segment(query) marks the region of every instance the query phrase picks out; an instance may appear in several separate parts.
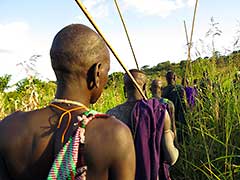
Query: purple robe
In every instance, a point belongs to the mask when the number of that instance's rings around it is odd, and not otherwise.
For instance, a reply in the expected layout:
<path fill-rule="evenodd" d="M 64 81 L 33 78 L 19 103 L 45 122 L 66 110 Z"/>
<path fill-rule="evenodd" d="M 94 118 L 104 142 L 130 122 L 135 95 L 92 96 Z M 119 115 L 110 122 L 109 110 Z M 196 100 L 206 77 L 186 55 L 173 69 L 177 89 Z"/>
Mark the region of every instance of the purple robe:
<path fill-rule="evenodd" d="M 195 88 L 188 86 L 189 87 L 185 87 L 185 89 L 188 105 L 189 103 L 190 107 L 193 107 L 195 104 L 195 97 L 197 96 L 197 92 L 196 88 Z"/>
<path fill-rule="evenodd" d="M 164 118 L 166 107 L 161 103 L 160 103 L 158 99 L 153 98 L 149 100 L 142 100 L 137 102 L 134 107 L 132 111 L 132 115 L 131 119 L 133 131 L 136 155 L 136 173 L 135 180 L 169 180 L 170 178 L 168 169 L 169 165 L 165 163 L 163 157 L 163 153 L 161 143 L 163 131 L 164 123 Z"/>

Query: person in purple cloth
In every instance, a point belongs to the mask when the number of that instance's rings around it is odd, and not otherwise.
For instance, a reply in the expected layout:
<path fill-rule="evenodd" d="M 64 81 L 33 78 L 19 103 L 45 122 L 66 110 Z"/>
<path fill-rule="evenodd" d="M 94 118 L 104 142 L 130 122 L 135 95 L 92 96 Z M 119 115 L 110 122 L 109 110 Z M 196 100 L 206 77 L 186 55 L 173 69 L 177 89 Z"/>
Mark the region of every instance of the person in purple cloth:
<path fill-rule="evenodd" d="M 50 53 L 52 67 L 56 75 L 57 81 L 57 88 L 54 100 L 47 106 L 41 109 L 28 112 L 18 111 L 8 116 L 0 122 L 0 180 L 44 180 L 48 179 L 61 180 L 71 179 L 92 180 L 133 180 L 135 176 L 135 152 L 131 132 L 127 126 L 114 117 L 108 115 L 100 114 L 88 109 L 89 105 L 95 103 L 100 96 L 107 81 L 110 64 L 110 59 L 108 50 L 103 40 L 91 29 L 85 25 L 77 24 L 67 26 L 57 33 L 53 41 Z M 63 158 L 60 162 L 56 157 Z M 66 151 L 66 156 L 60 156 Z M 70 172 L 69 168 L 73 168 Z"/>
<path fill-rule="evenodd" d="M 168 99 L 162 97 L 162 85 L 163 85 L 161 80 L 159 79 L 154 79 L 153 81 L 152 79 L 150 90 L 152 94 L 152 97 L 155 98 L 159 99 L 159 101 L 165 105 L 166 105 L 166 107 L 170 116 L 172 123 L 172 127 L 173 125 L 172 129 L 175 135 L 176 135 L 175 118 L 175 108 L 173 102 Z M 177 141 L 177 138 L 175 138 L 175 141 Z M 176 143 L 177 145 L 177 142 Z"/>
<path fill-rule="evenodd" d="M 123 122 L 131 129 L 134 141 L 136 154 L 136 173 L 135 180 L 163 180 L 170 180 L 169 165 L 173 165 L 177 161 L 179 153 L 177 148 L 175 147 L 174 142 L 175 137 L 176 137 L 171 128 L 172 127 L 170 118 L 165 106 L 158 99 L 154 98 L 148 100 L 144 100 L 142 96 L 133 84 L 133 83 L 126 73 L 124 76 L 124 90 L 126 94 L 127 99 L 125 103 L 119 105 L 107 111 L 107 114 L 110 114 L 121 120 Z M 143 71 L 132 69 L 131 68 L 130 72 L 144 93 L 146 93 L 147 78 Z"/>
<path fill-rule="evenodd" d="M 194 109 L 193 108 L 195 104 L 195 99 L 197 95 L 197 89 L 193 87 L 192 88 L 189 84 L 189 80 L 184 78 L 182 78 L 182 84 L 185 90 L 186 94 L 186 95 L 188 106 L 190 109 Z"/>

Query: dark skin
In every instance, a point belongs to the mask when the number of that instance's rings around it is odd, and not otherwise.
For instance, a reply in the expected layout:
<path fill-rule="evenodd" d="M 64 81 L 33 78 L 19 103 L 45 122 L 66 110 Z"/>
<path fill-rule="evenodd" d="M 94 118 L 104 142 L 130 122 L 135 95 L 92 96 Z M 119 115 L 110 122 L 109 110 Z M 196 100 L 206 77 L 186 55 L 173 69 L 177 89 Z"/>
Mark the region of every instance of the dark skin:
<path fill-rule="evenodd" d="M 170 71 L 168 72 L 167 72 L 166 76 L 167 84 L 170 85 L 174 85 L 175 87 L 176 83 L 176 76 L 174 72 Z M 183 98 L 184 100 L 186 105 L 188 105 L 187 101 L 186 100 L 186 95 L 184 89 L 181 89 L 180 96 L 185 98 Z M 165 86 L 162 90 L 162 95 L 165 96 L 165 91 L 166 87 Z"/>
<path fill-rule="evenodd" d="M 152 94 L 153 97 L 157 98 L 161 98 L 162 88 L 162 81 L 157 79 L 156 79 L 152 81 L 150 90 Z"/>
<path fill-rule="evenodd" d="M 131 111 L 133 108 L 136 102 L 137 101 L 143 99 L 142 95 L 141 95 L 137 89 L 133 84 L 131 80 L 126 73 L 124 76 L 124 90 L 127 99 L 126 102 L 121 105 L 120 105 L 117 107 L 122 106 L 122 112 L 117 112 L 120 117 L 121 115 L 121 119 L 119 119 L 125 123 L 125 124 L 129 124 L 130 114 L 131 116 Z M 147 79 L 146 75 L 142 72 L 138 70 L 132 69 L 130 72 L 144 93 L 146 94 L 146 89 Z M 171 121 L 167 112 L 164 119 L 164 129 L 167 130 L 171 128 Z M 112 113 L 108 111 L 109 115 L 110 114 Z"/>
<path fill-rule="evenodd" d="M 159 79 L 154 79 L 151 84 L 151 86 L 150 90 L 152 94 L 152 95 L 154 98 L 158 98 L 158 99 L 162 98 L 162 81 Z M 169 102 L 168 104 L 169 108 L 169 111 L 172 111 L 168 113 L 173 116 L 170 117 L 172 122 L 171 121 L 172 127 L 171 129 L 173 130 L 175 137 L 175 144 L 177 144 L 176 135 L 176 131 L 175 120 L 174 113 L 175 109 L 174 108 L 174 104 Z"/>
<path fill-rule="evenodd" d="M 137 89 L 133 84 L 132 80 L 129 78 L 127 74 L 125 74 L 124 77 L 124 91 L 128 102 L 131 102 L 143 99 L 142 95 L 140 93 Z M 133 69 L 129 71 L 130 72 L 138 84 L 141 89 L 146 96 L 146 87 L 147 79 L 146 75 L 137 70 Z"/>
<path fill-rule="evenodd" d="M 132 127 L 131 120 L 131 116 L 132 110 L 138 100 L 142 100 L 143 98 L 142 96 L 133 84 L 132 81 L 126 73 L 124 76 L 124 88 L 125 94 L 127 99 L 126 102 L 117 106 L 112 109 L 110 109 L 107 113 L 115 116 L 121 120 L 123 122 L 131 127 Z M 130 72 L 144 93 L 146 94 L 146 91 L 147 77 L 143 72 L 135 69 L 131 69 Z M 167 157 L 174 157 L 170 155 L 171 151 L 175 151 L 175 147 L 173 146 L 169 147 L 168 145 L 163 144 L 163 149 L 166 153 L 164 155 L 169 163 L 170 164 L 172 164 L 172 159 Z M 172 123 L 168 113 L 166 110 L 164 118 L 164 131 L 168 131 L 171 130 Z M 173 144 L 174 138 L 175 138 L 175 134 L 173 132 L 168 139 L 166 144 Z M 167 137 L 165 132 L 163 136 Z"/>
<path fill-rule="evenodd" d="M 118 106 L 122 107 L 121 108 L 121 110 L 117 109 L 119 110 L 114 109 L 114 114 L 119 119 L 126 124 L 129 124 L 129 120 L 130 118 L 131 112 L 137 100 L 141 100 L 143 98 L 142 96 L 133 84 L 132 80 L 129 78 L 127 74 L 125 74 L 124 77 L 124 89 L 125 97 L 127 98 L 126 102 Z M 144 93 L 146 94 L 146 85 L 147 79 L 145 75 L 139 71 L 134 69 L 133 68 L 130 72 Z M 111 114 L 109 111 L 106 113 Z M 116 112 L 118 115 L 115 114 Z"/>
<path fill-rule="evenodd" d="M 168 73 L 167 71 L 166 78 L 168 85 L 175 85 L 176 83 L 176 76 L 174 72 L 169 71 Z"/>
<path fill-rule="evenodd" d="M 135 86 L 134 86 L 132 81 L 126 73 L 124 76 L 124 89 L 125 97 L 127 98 L 125 103 L 119 105 L 112 109 L 111 109 L 106 113 L 111 114 L 112 114 L 119 118 L 120 120 L 126 124 L 129 124 L 130 116 L 131 116 L 131 112 L 133 108 L 137 101 L 143 99 L 142 95 L 140 93 Z M 147 80 L 147 76 L 141 71 L 135 69 L 131 69 L 130 72 L 139 86 L 142 90 L 143 93 L 146 94 Z M 168 122 L 168 118 L 167 117 L 166 124 L 167 124 L 166 127 L 168 127 L 171 122 Z"/>
<path fill-rule="evenodd" d="M 27 180 L 45 180 L 53 162 L 53 151 L 54 133 L 62 111 L 53 107 L 47 106 L 45 108 L 29 112 L 15 112 L 0 122 L 0 180 L 18 180 L 22 179 Z M 56 98 L 67 99 L 77 101 L 82 103 L 88 107 L 90 104 L 95 103 L 102 93 L 103 88 L 107 81 L 107 76 L 109 69 L 109 53 L 104 43 L 95 32 L 83 25 L 70 25 L 58 33 L 55 38 L 52 45 L 51 52 L 52 65 L 57 78 L 57 85 Z M 84 147 L 85 152 L 84 156 L 88 167 L 87 176 L 87 180 L 105 180 L 109 179 L 120 180 L 133 180 L 135 173 L 135 152 L 130 130 L 122 123 L 114 117 L 98 118 L 89 123 L 86 129 L 86 143 Z M 66 109 L 71 109 L 78 106 L 73 105 L 56 103 L 59 106 Z M 86 110 L 82 109 L 77 111 L 72 112 L 72 118 L 76 118 L 80 114 Z"/>

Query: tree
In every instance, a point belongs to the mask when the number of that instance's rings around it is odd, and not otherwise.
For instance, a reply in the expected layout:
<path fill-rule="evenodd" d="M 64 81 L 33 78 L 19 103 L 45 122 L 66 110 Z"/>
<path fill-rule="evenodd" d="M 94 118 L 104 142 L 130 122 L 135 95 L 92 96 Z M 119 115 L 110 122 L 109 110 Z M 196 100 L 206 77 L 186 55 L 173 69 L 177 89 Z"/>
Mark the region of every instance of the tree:
<path fill-rule="evenodd" d="M 1 77 L 0 78 L 0 91 L 1 93 L 4 92 L 8 87 L 9 89 L 9 83 L 11 79 L 11 75 L 5 75 Z"/>

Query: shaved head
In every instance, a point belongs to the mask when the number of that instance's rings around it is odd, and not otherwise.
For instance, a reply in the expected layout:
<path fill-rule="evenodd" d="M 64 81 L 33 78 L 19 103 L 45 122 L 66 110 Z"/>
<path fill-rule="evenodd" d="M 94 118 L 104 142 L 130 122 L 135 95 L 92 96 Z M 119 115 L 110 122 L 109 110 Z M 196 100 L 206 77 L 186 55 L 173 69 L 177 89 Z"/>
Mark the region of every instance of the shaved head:
<path fill-rule="evenodd" d="M 147 78 L 144 72 L 136 69 L 133 69 L 129 70 L 129 71 L 136 81 L 141 88 L 147 83 Z M 131 89 L 136 89 L 132 81 L 128 75 L 126 73 L 124 76 L 124 86 L 127 88 L 125 89 L 133 90 Z"/>
<path fill-rule="evenodd" d="M 156 87 L 162 87 L 162 81 L 159 79 L 154 79 L 151 84 L 151 88 Z"/>
<path fill-rule="evenodd" d="M 105 85 L 107 81 L 110 61 L 109 53 L 105 43 L 99 35 L 87 26 L 80 24 L 73 24 L 65 27 L 57 33 L 53 41 L 52 46 L 50 51 L 51 61 L 52 67 L 56 75 L 57 81 L 57 88 L 56 97 L 63 97 L 65 96 L 72 99 L 77 99 L 82 102 L 85 98 L 85 104 L 91 103 L 95 103 L 100 96 Z"/>
<path fill-rule="evenodd" d="M 88 27 L 84 25 L 80 24 L 73 24 L 68 26 L 67 26 L 57 33 L 53 41 L 52 46 L 50 52 L 52 66 L 54 70 L 58 80 L 62 80 L 74 76 L 72 75 L 77 75 L 81 74 L 86 76 L 87 72 L 91 66 L 98 62 L 107 63 L 109 64 L 109 53 L 105 44 L 103 40 L 99 37 L 100 36 Z"/>
<path fill-rule="evenodd" d="M 176 80 L 176 76 L 174 72 L 170 70 L 166 73 L 166 79 L 169 85 L 170 84 L 171 84 L 175 82 Z"/>
<path fill-rule="evenodd" d="M 150 89 L 153 97 L 157 98 L 161 98 L 162 85 L 162 81 L 159 79 L 154 79 L 151 84 L 151 85 Z"/>
<path fill-rule="evenodd" d="M 143 98 L 142 96 L 134 85 L 134 84 L 130 78 L 126 73 L 124 76 L 124 89 L 125 97 L 127 97 L 128 101 L 133 101 L 138 100 Z M 131 69 L 129 71 L 139 86 L 145 94 L 146 96 L 146 89 L 147 77 L 144 72 L 136 69 Z"/>

